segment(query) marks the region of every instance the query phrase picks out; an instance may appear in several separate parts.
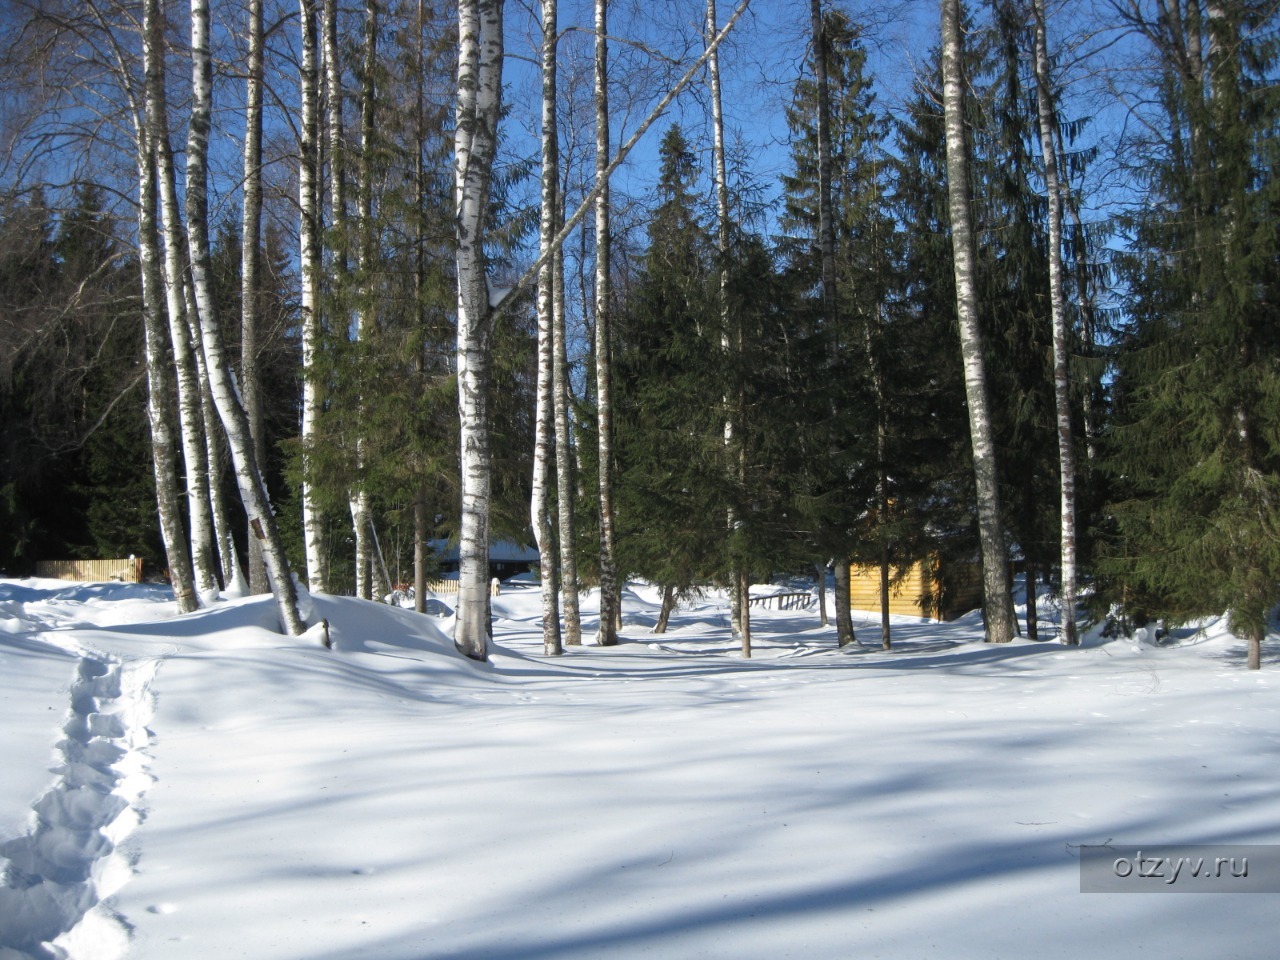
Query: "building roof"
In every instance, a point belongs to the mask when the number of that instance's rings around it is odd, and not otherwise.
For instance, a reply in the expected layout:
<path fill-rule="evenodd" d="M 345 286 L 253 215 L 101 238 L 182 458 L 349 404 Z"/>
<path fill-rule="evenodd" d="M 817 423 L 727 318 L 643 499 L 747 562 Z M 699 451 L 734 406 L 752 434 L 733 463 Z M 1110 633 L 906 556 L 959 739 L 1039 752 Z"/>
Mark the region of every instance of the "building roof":
<path fill-rule="evenodd" d="M 489 561 L 496 563 L 537 563 L 540 556 L 536 548 L 524 546 L 509 540 L 491 541 L 489 548 Z M 441 562 L 455 562 L 459 560 L 459 546 L 447 540 L 431 540 L 429 545 L 437 554 Z"/>

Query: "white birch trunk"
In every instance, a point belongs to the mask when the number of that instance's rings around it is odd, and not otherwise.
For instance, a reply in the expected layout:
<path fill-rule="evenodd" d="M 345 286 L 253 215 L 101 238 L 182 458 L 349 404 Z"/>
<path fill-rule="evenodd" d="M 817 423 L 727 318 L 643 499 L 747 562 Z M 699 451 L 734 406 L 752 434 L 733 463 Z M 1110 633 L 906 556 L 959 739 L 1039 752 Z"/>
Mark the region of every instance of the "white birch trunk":
<path fill-rule="evenodd" d="M 603 647 L 617 644 L 617 623 L 619 616 L 619 593 L 616 568 L 613 505 L 613 441 L 610 330 L 611 293 L 610 284 L 611 243 L 609 174 L 610 134 L 608 107 L 608 77 L 607 0 L 595 0 L 595 85 L 596 161 L 595 233 L 596 245 L 595 284 L 595 337 L 598 445 L 598 493 L 600 520 L 599 562 L 600 576 L 600 616 L 596 642 Z"/>
<path fill-rule="evenodd" d="M 146 63 L 146 121 L 156 169 L 156 186 L 160 204 L 164 246 L 163 281 L 172 357 L 175 366 L 180 436 L 186 479 L 186 496 L 194 581 L 200 603 L 205 603 L 217 597 L 217 583 L 212 554 L 213 538 L 199 391 L 185 301 L 186 259 L 173 153 L 169 138 L 166 84 L 160 6 L 144 8 L 144 30 L 155 31 L 143 53 L 155 57 Z"/>
<path fill-rule="evenodd" d="M 969 162 L 964 125 L 964 79 L 962 75 L 962 17 L 960 0 L 941 0 L 943 87 L 949 208 L 950 212 L 958 320 L 974 465 L 979 533 L 983 569 L 985 636 L 987 642 L 1011 642 L 1016 632 L 1010 589 L 1007 556 L 999 494 L 997 461 L 988 399 L 975 279 L 976 246 L 971 222 Z"/>
<path fill-rule="evenodd" d="M 1048 209 L 1048 242 L 1054 381 L 1060 472 L 1061 550 L 1061 607 L 1062 641 L 1068 645 L 1078 645 L 1075 618 L 1077 583 L 1075 505 L 1076 501 L 1076 474 L 1069 387 L 1068 318 L 1066 312 L 1062 250 L 1063 236 L 1063 204 L 1056 149 L 1055 124 L 1050 77 L 1046 18 L 1043 0 L 1032 0 L 1035 42 L 1034 58 L 1037 87 L 1038 115 Z M 1028 597 L 1035 589 L 1035 584 L 1028 582 Z"/>
<path fill-rule="evenodd" d="M 246 122 L 243 162 L 241 245 L 241 385 L 256 455 L 260 464 L 266 463 L 264 415 L 258 360 L 261 319 L 261 297 L 262 167 L 264 39 L 263 0 L 248 0 L 248 49 L 245 116 Z M 268 592 L 266 574 L 259 540 L 250 534 L 247 538 L 249 578 L 248 591 L 254 594 Z"/>
<path fill-rule="evenodd" d="M 373 241 L 373 183 L 372 154 L 375 138 L 374 134 L 376 94 L 373 78 L 377 54 L 377 10 L 374 1 L 366 0 L 364 23 L 364 57 L 360 97 L 360 152 L 357 170 L 357 253 L 364 289 L 355 315 L 354 334 L 357 343 L 364 339 L 371 324 L 368 313 L 374 292 L 369 288 L 374 256 Z M 362 599 L 374 599 L 373 538 L 369 498 L 362 479 L 358 479 L 349 499 L 355 542 L 355 595 Z M 361 425 L 363 418 L 358 416 L 355 437 L 357 476 L 363 473 L 365 443 Z M 327 71 L 332 89 L 338 64 L 329 63 Z M 335 192 L 335 210 L 340 205 L 341 196 Z M 363 406 L 362 397 L 356 396 L 357 409 Z M 335 161 L 335 184 L 339 172 Z"/>
<path fill-rule="evenodd" d="M 458 75 L 454 147 L 455 153 L 456 262 L 458 290 L 457 349 L 461 461 L 460 571 L 455 643 L 463 654 L 476 660 L 486 660 L 491 633 L 488 558 L 492 458 L 489 421 L 490 357 L 492 317 L 483 244 L 487 223 L 489 190 L 502 102 L 501 75 L 503 59 L 502 0 L 458 0 Z"/>
<path fill-rule="evenodd" d="M 712 169 L 717 217 L 717 251 L 719 262 L 718 295 L 721 327 L 721 350 L 727 356 L 741 340 L 741 331 L 736 338 L 731 330 L 728 297 L 728 263 L 730 234 L 729 207 L 723 114 L 718 52 L 710 46 L 718 32 L 716 1 L 707 0 L 705 12 L 705 37 L 709 54 L 707 63 L 713 137 Z M 729 469 L 734 481 L 740 485 L 743 479 L 743 450 L 734 451 L 734 442 L 740 433 L 736 420 L 741 406 L 736 396 L 724 396 L 724 410 L 723 441 L 730 463 Z M 741 639 L 744 658 L 750 656 L 749 606 L 738 592 L 747 578 L 735 569 L 732 580 L 733 609 L 732 628 Z M 738 519 L 732 505 L 727 516 L 728 538 L 732 538 Z"/>
<path fill-rule="evenodd" d="M 246 585 L 238 563 L 222 482 L 224 463 L 220 441 L 222 430 L 212 400 L 207 372 L 192 285 L 188 283 L 184 285 L 187 322 L 197 382 L 200 414 L 198 438 L 201 442 L 205 465 L 206 489 L 213 541 L 223 586 L 237 595 L 244 595 Z M 216 584 L 211 596 L 216 599 Z"/>
<path fill-rule="evenodd" d="M 226 432 L 245 510 L 253 529 L 263 536 L 266 562 L 284 631 L 296 636 L 306 629 L 298 611 L 296 593 L 282 543 L 256 461 L 246 413 L 239 395 L 212 296 L 208 226 L 207 191 L 207 154 L 211 115 L 212 79 L 210 48 L 210 19 L 207 0 L 191 0 L 192 107 L 187 148 L 186 198 L 187 202 L 187 230 L 192 282 L 202 337 L 202 345 L 213 399 Z"/>
<path fill-rule="evenodd" d="M 138 113 L 135 123 L 139 185 L 138 237 L 148 388 L 148 414 L 159 523 L 170 579 L 180 613 L 189 613 L 199 608 L 191 567 L 189 547 L 182 525 L 179 484 L 175 462 L 173 391 L 171 346 L 161 313 L 163 284 L 156 211 L 157 195 L 155 164 L 146 117 Z M 148 67 L 157 61 L 156 51 L 149 46 L 155 38 L 143 25 L 144 59 Z"/>
<path fill-rule="evenodd" d="M 462 476 L 462 512 L 460 558 L 460 589 L 455 642 L 466 655 L 486 659 L 489 630 L 489 602 L 487 581 L 489 488 L 491 460 L 487 414 L 489 332 L 495 311 L 489 303 L 482 245 L 485 212 L 501 98 L 500 78 L 502 55 L 501 0 L 459 0 L 458 89 L 454 143 L 455 151 L 456 258 L 458 277 L 458 367 Z M 749 6 L 750 0 L 743 0 L 706 50 L 661 99 L 609 163 L 597 171 L 596 183 L 572 216 L 562 223 L 547 256 L 555 256 L 567 237 L 593 207 L 598 212 L 612 172 L 623 163 L 635 145 L 697 73 Z M 541 255 L 502 302 L 507 304 L 535 278 L 543 266 Z M 608 539 L 612 540 L 611 506 Z"/>
<path fill-rule="evenodd" d="M 582 643 L 579 589 L 576 560 L 576 495 L 575 468 L 569 419 L 569 376 L 567 350 L 563 254 L 558 248 L 553 256 L 553 328 L 554 346 L 553 391 L 555 410 L 555 443 L 559 538 L 561 602 L 563 614 L 563 640 L 566 645 L 576 646 Z M 562 197 L 558 196 L 557 223 L 563 219 Z"/>
<path fill-rule="evenodd" d="M 310 460 L 310 448 L 315 442 L 323 394 L 316 369 L 321 344 L 320 289 L 321 252 L 321 224 L 319 191 L 320 145 L 318 55 L 315 0 L 299 0 L 300 24 L 302 39 L 299 85 L 301 104 L 299 159 L 299 206 L 301 347 L 303 377 L 300 434 L 302 449 L 302 518 L 308 585 L 312 592 L 327 592 L 326 546 L 324 540 L 323 521 L 312 491 Z"/>
<path fill-rule="evenodd" d="M 555 361 L 554 314 L 554 280 L 555 258 L 551 256 L 543 266 L 538 279 L 537 306 L 538 339 L 537 346 L 537 384 L 534 457 L 532 481 L 531 518 L 540 557 L 542 628 L 545 655 L 554 656 L 563 653 L 557 590 L 557 568 L 551 512 L 550 477 L 552 472 L 555 425 L 554 372 Z M 540 253 L 548 251 L 556 230 L 558 206 L 558 134 L 556 112 L 556 80 L 557 0 L 542 0 L 542 39 L 541 60 L 542 76 Z"/>

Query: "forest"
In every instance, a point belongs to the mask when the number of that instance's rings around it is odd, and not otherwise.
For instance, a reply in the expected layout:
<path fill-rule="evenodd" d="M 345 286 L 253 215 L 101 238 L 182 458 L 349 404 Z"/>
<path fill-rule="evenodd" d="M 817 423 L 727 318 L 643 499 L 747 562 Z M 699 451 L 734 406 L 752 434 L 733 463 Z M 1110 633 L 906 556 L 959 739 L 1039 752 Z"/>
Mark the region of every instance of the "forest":
<path fill-rule="evenodd" d="M 616 643 L 620 583 L 634 576 L 661 588 L 664 609 L 711 583 L 734 589 L 734 630 L 750 655 L 749 585 L 778 572 L 832 572 L 838 642 L 850 643 L 849 578 L 853 565 L 874 565 L 885 584 L 916 559 L 980 562 L 987 641 L 1016 636 L 1010 571 L 1051 584 L 1067 645 L 1085 618 L 1133 626 L 1228 613 L 1255 669 L 1280 587 L 1280 155 L 1280 8 L 1269 0 L 947 0 L 891 6 L 842 2 L 505 3 L 501 0 L 189 0 L 4 0 L 0 24 L 0 572 L 22 576 L 46 558 L 142 556 L 189 612 L 227 591 L 274 592 L 284 632 L 303 633 L 297 588 L 376 599 L 411 584 L 421 610 L 441 539 L 460 545 L 457 648 L 483 661 L 490 645 L 489 543 L 503 538 L 539 547 L 544 653 L 583 643 L 577 598 L 588 585 L 600 590 L 599 644 Z"/>

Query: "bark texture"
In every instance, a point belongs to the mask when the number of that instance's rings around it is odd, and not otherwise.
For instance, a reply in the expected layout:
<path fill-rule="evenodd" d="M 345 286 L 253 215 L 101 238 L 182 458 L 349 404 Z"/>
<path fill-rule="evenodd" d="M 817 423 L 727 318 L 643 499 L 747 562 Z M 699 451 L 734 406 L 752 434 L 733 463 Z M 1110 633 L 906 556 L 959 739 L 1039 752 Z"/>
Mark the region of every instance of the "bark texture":
<path fill-rule="evenodd" d="M 973 455 L 979 534 L 983 571 L 985 636 L 987 643 L 1011 642 L 1016 629 L 1010 591 L 1006 547 L 999 492 L 997 461 L 987 389 L 975 277 L 976 245 L 970 210 L 971 191 L 967 140 L 964 125 L 964 79 L 962 75 L 962 10 L 960 0 L 941 0 L 943 85 L 948 191 L 959 331 Z"/>
<path fill-rule="evenodd" d="M 1061 605 L 1062 643 L 1073 646 L 1078 644 L 1075 617 L 1077 584 L 1076 531 L 1076 473 L 1069 386 L 1069 337 L 1062 252 L 1063 236 L 1063 203 L 1056 148 L 1056 123 L 1050 74 L 1046 16 L 1044 0 L 1032 0 L 1034 16 L 1035 52 L 1034 56 L 1038 107 L 1038 117 L 1048 209 L 1048 241 L 1054 385 L 1060 471 Z M 1028 600 L 1034 596 L 1035 584 L 1028 575 Z"/>
<path fill-rule="evenodd" d="M 557 567 L 550 490 L 554 461 L 556 403 L 554 397 L 555 333 L 554 280 L 555 258 L 542 256 L 545 262 L 538 279 L 537 304 L 538 329 L 535 446 L 532 482 L 531 517 L 540 556 L 540 565 L 544 653 L 549 656 L 563 653 L 557 587 Z M 556 230 L 558 207 L 558 150 L 556 70 L 556 49 L 558 12 L 556 0 L 542 0 L 541 202 L 539 232 L 540 254 L 548 253 Z"/>
<path fill-rule="evenodd" d="M 602 646 L 616 645 L 620 602 L 616 563 L 613 497 L 613 425 L 610 317 L 612 306 L 610 275 L 611 241 L 609 176 L 610 130 L 608 90 L 607 0 L 595 0 L 595 90 L 596 176 L 595 220 L 596 255 L 595 278 L 595 339 L 598 451 L 600 614 L 597 643 Z"/>
<path fill-rule="evenodd" d="M 460 568 L 455 643 L 462 654 L 477 660 L 487 659 L 491 631 L 488 563 L 492 457 L 488 404 L 491 374 L 490 353 L 493 313 L 490 301 L 483 244 L 487 225 L 489 193 L 502 100 L 501 79 L 503 55 L 502 0 L 459 0 L 457 100 L 455 110 L 455 254 L 457 277 L 457 371 L 461 448 L 461 481 Z"/>

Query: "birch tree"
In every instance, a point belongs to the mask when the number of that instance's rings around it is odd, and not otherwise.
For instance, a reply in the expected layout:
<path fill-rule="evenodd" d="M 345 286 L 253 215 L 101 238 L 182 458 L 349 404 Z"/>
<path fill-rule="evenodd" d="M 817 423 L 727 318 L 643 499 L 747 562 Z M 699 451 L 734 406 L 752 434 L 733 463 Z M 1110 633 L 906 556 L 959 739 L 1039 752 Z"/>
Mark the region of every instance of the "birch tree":
<path fill-rule="evenodd" d="M 156 186 L 160 203 L 164 254 L 162 275 L 178 403 L 178 420 L 185 473 L 192 568 L 197 595 L 202 603 L 217 596 L 217 582 L 213 561 L 213 537 L 202 409 L 186 295 L 187 261 L 173 150 L 170 139 L 164 55 L 164 24 L 159 4 L 150 0 L 144 8 L 144 94 L 146 122 L 156 174 Z"/>
<path fill-rule="evenodd" d="M 375 149 L 376 88 L 378 13 L 375 0 L 365 0 L 363 39 L 364 53 L 360 81 L 360 152 L 357 167 L 357 199 L 356 222 L 358 267 L 361 287 L 354 332 L 357 343 L 366 338 L 372 325 L 373 295 L 373 277 L 377 255 L 374 248 L 373 207 L 373 153 Z M 365 444 L 361 417 L 357 415 L 355 444 L 356 482 L 348 497 L 355 539 L 355 578 L 356 596 L 363 599 L 372 599 L 373 549 L 370 502 L 362 477 Z M 328 64 L 326 73 L 330 80 L 330 115 L 341 115 L 341 100 L 334 102 L 338 63 Z M 341 180 L 340 153 L 333 152 L 331 161 L 335 191 Z M 334 195 L 335 222 L 339 216 L 339 195 Z M 358 409 L 364 402 L 358 392 L 355 401 Z M 331 135 L 336 124 L 331 120 Z"/>
<path fill-rule="evenodd" d="M 486 660 L 491 632 L 488 558 L 492 460 L 488 406 L 490 383 L 490 349 L 493 319 L 488 284 L 484 242 L 489 211 L 489 194 L 502 102 L 501 76 L 503 60 L 503 0 L 458 0 L 458 76 L 455 112 L 455 256 L 457 276 L 457 374 L 459 398 L 462 515 L 460 527 L 459 587 L 455 643 L 463 654 L 476 660 Z"/>
<path fill-rule="evenodd" d="M 301 33 L 299 155 L 299 251 L 302 375 L 302 393 L 300 434 L 302 465 L 301 495 L 304 547 L 309 589 L 318 593 L 327 590 L 327 575 L 323 527 L 311 476 L 311 449 L 315 442 L 322 400 L 318 360 L 321 343 L 320 280 L 321 273 L 320 130 L 317 20 L 315 0 L 299 0 L 299 21 Z"/>
<path fill-rule="evenodd" d="M 554 237 L 559 207 L 558 188 L 559 175 L 558 154 L 556 55 L 558 10 L 556 0 L 543 0 L 541 12 L 542 24 L 541 67 L 542 92 L 541 111 L 541 194 L 539 247 L 545 261 L 538 278 L 537 303 L 538 330 L 535 447 L 532 484 L 531 517 L 540 559 L 543 640 L 545 654 L 551 656 L 563 653 L 556 585 L 557 566 L 550 503 L 550 487 L 556 431 L 555 372 L 555 257 L 546 257 Z M 560 500 L 559 510 L 572 510 L 572 504 Z"/>
<path fill-rule="evenodd" d="M 999 492 L 997 462 L 986 380 L 975 279 L 976 241 L 972 225 L 968 148 L 964 124 L 965 87 L 962 72 L 962 0 L 941 0 L 943 88 L 948 195 L 956 292 L 956 306 L 962 354 L 976 490 L 978 522 L 983 572 L 985 634 L 986 642 L 1001 643 L 1013 640 L 1015 626 Z"/>
<path fill-rule="evenodd" d="M 1048 241 L 1050 300 L 1053 349 L 1053 373 L 1060 476 L 1061 568 L 1061 624 L 1063 642 L 1068 645 L 1078 645 L 1075 618 L 1077 581 L 1076 566 L 1076 473 L 1069 382 L 1068 326 L 1062 249 L 1063 239 L 1063 204 L 1056 145 L 1056 127 L 1044 0 L 1031 0 L 1034 23 L 1034 68 L 1036 77 L 1038 122 L 1043 160 L 1048 217 Z M 1028 581 L 1026 588 L 1030 597 L 1036 585 Z"/>
<path fill-rule="evenodd" d="M 595 341 L 598 457 L 600 609 L 597 643 L 602 646 L 616 645 L 620 601 L 617 576 L 613 495 L 613 422 L 610 353 L 610 313 L 612 308 L 610 282 L 610 199 L 609 182 L 610 126 L 608 92 L 608 45 L 607 26 L 608 0 L 594 0 L 595 48 L 594 96 L 596 137 L 595 256 Z"/>
<path fill-rule="evenodd" d="M 211 392 L 227 436 L 244 507 L 254 533 L 262 539 L 265 558 L 283 629 L 294 636 L 306 630 L 298 611 L 296 593 L 283 546 L 255 456 L 246 413 L 240 399 L 224 342 L 212 292 L 208 230 L 207 161 L 212 102 L 212 66 L 210 46 L 210 16 L 207 0 L 191 0 L 192 105 L 187 146 L 186 186 L 187 232 L 192 284 L 199 317 L 203 350 Z"/>
<path fill-rule="evenodd" d="M 576 527 L 575 506 L 576 500 L 575 467 L 569 419 L 569 368 L 567 356 L 566 313 L 563 251 L 557 247 L 552 254 L 553 332 L 553 395 L 555 422 L 555 447 L 560 561 L 559 570 L 563 624 L 563 643 L 576 647 L 582 643 L 576 552 Z M 563 195 L 557 193 L 557 224 L 563 221 Z"/>
<path fill-rule="evenodd" d="M 716 211 L 716 247 L 719 273 L 716 291 L 721 331 L 721 349 L 724 353 L 741 352 L 742 329 L 732 330 L 728 296 L 730 241 L 730 216 L 720 69 L 718 52 L 713 49 L 708 56 L 707 69 L 713 131 L 712 166 Z M 751 657 L 751 631 L 749 597 L 749 574 L 743 557 L 736 557 L 731 574 L 732 624 L 739 637 L 743 658 Z M 732 482 L 741 489 L 744 483 L 744 450 L 739 434 L 743 426 L 737 422 L 743 414 L 740 391 L 738 395 L 724 397 L 724 439 Z M 707 0 L 705 16 L 705 37 L 708 48 L 718 32 L 716 0 Z M 733 539 L 740 520 L 732 506 L 728 514 L 729 540 Z"/>
<path fill-rule="evenodd" d="M 751 0 L 742 0 L 711 44 L 659 101 L 616 154 L 598 170 L 595 183 L 574 213 L 561 224 L 547 253 L 539 258 L 504 295 L 490 298 L 483 244 L 487 221 L 487 202 L 496 146 L 496 129 L 501 114 L 502 0 L 459 0 L 458 69 L 454 146 L 455 256 L 458 302 L 457 348 L 461 463 L 461 501 L 459 596 L 454 641 L 460 651 L 475 659 L 487 659 L 489 633 L 488 536 L 492 460 L 487 412 L 490 375 L 489 348 L 494 316 L 534 282 L 546 258 L 551 258 L 607 189 L 609 178 L 657 119 L 704 66 L 708 58 L 745 12 Z"/>
<path fill-rule="evenodd" d="M 248 51 L 245 84 L 245 131 L 243 163 L 241 242 L 241 386 L 256 456 L 259 463 L 266 463 L 266 448 L 263 404 L 258 360 L 261 318 L 262 149 L 263 129 L 264 29 L 263 0 L 249 0 L 247 15 Z M 249 591 L 256 594 L 268 591 L 260 541 L 250 534 L 247 538 L 248 547 Z"/>
<path fill-rule="evenodd" d="M 179 612 L 188 613 L 199 608 L 191 566 L 189 546 L 182 526 L 178 477 L 175 462 L 177 451 L 174 440 L 175 418 L 170 399 L 173 389 L 171 347 L 162 313 L 163 278 L 157 218 L 158 197 L 155 156 L 145 114 L 136 105 L 134 109 L 139 191 L 138 202 L 138 239 L 148 392 L 148 415 L 159 521 L 171 582 Z M 157 37 L 144 21 L 143 41 L 145 66 L 150 69 L 157 61 L 159 55 L 152 45 Z M 145 13 L 155 12 L 149 3 Z"/>

